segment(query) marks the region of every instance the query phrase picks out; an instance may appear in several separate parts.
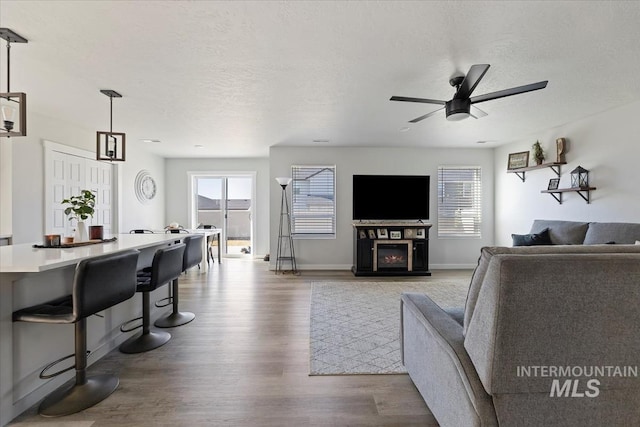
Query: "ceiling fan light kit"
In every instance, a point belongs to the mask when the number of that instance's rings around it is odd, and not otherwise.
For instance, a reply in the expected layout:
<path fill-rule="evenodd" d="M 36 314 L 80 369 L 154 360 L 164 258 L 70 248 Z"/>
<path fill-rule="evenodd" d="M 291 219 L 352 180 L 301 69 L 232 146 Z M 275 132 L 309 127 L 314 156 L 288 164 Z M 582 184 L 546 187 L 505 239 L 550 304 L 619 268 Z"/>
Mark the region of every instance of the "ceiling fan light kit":
<path fill-rule="evenodd" d="M 470 117 L 470 110 L 471 104 L 469 99 L 453 99 L 445 103 L 446 119 L 450 121 L 458 121 L 463 120 Z"/>
<path fill-rule="evenodd" d="M 463 120 L 469 117 L 478 118 L 486 116 L 488 114 L 473 105 L 474 104 L 542 89 L 546 87 L 548 81 L 543 81 L 531 84 L 503 90 L 473 97 L 471 95 L 488 70 L 490 66 L 489 64 L 475 64 L 470 69 L 466 76 L 454 76 L 449 81 L 450 85 L 456 88 L 456 92 L 451 100 L 446 101 L 422 98 L 417 98 L 397 96 L 391 96 L 390 101 L 411 102 L 424 103 L 441 105 L 445 106 L 410 121 L 410 123 L 416 123 L 429 117 L 444 109 L 447 121 L 458 121 Z"/>

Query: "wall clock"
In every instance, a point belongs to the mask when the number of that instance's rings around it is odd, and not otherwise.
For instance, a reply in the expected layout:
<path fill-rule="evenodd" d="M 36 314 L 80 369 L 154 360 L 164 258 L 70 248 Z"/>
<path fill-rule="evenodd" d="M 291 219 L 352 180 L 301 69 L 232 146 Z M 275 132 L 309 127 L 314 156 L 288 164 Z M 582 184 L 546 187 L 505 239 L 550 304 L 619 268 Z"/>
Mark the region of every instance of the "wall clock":
<path fill-rule="evenodd" d="M 141 170 L 137 175 L 135 180 L 134 187 L 136 196 L 141 203 L 146 203 L 153 199 L 156 195 L 157 191 L 157 187 L 156 183 L 154 179 L 147 170 Z"/>

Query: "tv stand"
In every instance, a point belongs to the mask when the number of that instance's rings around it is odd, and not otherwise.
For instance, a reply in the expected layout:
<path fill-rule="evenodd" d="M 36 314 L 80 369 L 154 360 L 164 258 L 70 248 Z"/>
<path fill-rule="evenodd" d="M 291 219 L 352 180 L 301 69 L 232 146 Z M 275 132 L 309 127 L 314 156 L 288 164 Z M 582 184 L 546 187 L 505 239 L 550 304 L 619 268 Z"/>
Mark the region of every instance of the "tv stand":
<path fill-rule="evenodd" d="M 430 224 L 420 222 L 370 222 L 366 223 L 360 222 L 353 224 L 354 232 L 354 251 L 352 272 L 357 276 L 431 276 L 428 265 L 428 245 Z"/>

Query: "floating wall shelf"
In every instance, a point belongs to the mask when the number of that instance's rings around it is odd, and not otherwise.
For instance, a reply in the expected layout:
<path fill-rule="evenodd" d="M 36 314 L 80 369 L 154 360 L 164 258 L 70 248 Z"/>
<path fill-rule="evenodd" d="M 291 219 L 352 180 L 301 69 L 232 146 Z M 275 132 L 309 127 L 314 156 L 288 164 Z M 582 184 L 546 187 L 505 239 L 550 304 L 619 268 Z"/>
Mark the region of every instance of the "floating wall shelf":
<path fill-rule="evenodd" d="M 590 203 L 590 192 L 597 189 L 594 187 L 581 187 L 579 188 L 567 188 L 551 190 L 541 190 L 541 193 L 547 193 L 552 195 L 556 200 L 560 204 L 562 204 L 562 194 L 566 192 L 575 192 L 579 194 L 587 203 Z"/>
<path fill-rule="evenodd" d="M 539 169 L 550 168 L 559 178 L 561 173 L 561 165 L 565 165 L 567 162 L 552 162 L 548 163 L 545 163 L 538 165 L 508 170 L 507 169 L 507 173 L 514 173 L 525 183 L 525 172 L 530 171 Z"/>

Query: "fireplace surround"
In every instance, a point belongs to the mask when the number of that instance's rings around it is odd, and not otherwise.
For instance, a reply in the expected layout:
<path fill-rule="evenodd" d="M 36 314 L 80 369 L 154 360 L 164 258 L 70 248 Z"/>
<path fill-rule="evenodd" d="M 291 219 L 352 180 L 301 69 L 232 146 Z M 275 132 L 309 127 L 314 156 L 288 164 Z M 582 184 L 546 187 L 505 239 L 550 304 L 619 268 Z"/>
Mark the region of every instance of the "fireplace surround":
<path fill-rule="evenodd" d="M 429 252 L 429 230 L 432 225 L 424 222 L 397 221 L 373 221 L 365 222 L 361 221 L 353 224 L 354 235 L 353 258 L 352 272 L 357 276 L 430 276 L 428 256 Z"/>

